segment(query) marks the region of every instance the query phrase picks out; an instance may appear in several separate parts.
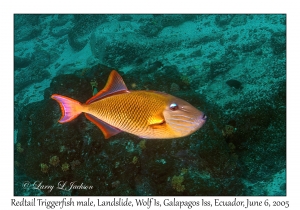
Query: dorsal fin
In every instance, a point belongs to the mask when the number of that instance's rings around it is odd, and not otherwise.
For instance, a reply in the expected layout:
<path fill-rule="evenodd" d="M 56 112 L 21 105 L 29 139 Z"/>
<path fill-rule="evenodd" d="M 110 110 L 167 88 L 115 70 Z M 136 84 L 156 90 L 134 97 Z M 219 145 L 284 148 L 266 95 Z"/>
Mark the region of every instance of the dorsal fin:
<path fill-rule="evenodd" d="M 128 92 L 128 90 L 122 78 L 117 72 L 118 71 L 113 70 L 110 74 L 107 82 L 104 88 L 91 98 L 85 103 L 88 104 L 109 96 L 111 95 Z"/>

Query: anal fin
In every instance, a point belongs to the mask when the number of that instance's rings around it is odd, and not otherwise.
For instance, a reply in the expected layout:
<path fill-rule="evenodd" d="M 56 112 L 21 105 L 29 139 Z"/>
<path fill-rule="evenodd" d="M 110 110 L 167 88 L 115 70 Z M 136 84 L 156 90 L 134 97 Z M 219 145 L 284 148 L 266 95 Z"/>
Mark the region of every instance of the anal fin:
<path fill-rule="evenodd" d="M 107 139 L 121 132 L 121 130 L 110 125 L 101 120 L 94 116 L 90 114 L 85 113 L 86 118 L 92 122 L 101 130 L 104 135 L 105 139 Z"/>

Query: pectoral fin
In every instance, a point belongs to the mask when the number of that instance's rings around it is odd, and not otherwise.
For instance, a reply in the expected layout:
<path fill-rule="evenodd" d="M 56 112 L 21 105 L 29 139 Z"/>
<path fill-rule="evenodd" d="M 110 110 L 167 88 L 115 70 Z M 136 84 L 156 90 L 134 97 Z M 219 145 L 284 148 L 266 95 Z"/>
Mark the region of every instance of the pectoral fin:
<path fill-rule="evenodd" d="M 163 116 L 162 115 L 158 115 L 158 116 L 153 117 L 150 122 L 149 125 L 152 129 L 158 129 L 165 124 L 165 120 Z"/>

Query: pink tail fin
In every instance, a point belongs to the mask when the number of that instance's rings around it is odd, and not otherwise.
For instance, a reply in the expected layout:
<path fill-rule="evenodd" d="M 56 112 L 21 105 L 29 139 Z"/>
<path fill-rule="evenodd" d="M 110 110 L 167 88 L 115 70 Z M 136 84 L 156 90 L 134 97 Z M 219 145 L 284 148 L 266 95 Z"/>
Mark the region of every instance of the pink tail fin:
<path fill-rule="evenodd" d="M 59 103 L 61 109 L 62 115 L 62 116 L 58 122 L 63 123 L 65 123 L 71 121 L 77 117 L 78 115 L 82 113 L 82 105 L 77 101 L 73 99 L 63 96 L 56 94 L 54 94 L 50 97 L 55 100 Z"/>

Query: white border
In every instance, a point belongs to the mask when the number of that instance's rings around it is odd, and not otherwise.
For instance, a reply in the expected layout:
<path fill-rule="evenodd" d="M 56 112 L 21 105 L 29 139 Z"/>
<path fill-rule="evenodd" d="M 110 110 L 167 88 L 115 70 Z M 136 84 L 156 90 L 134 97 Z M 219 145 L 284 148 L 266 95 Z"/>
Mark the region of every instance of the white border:
<path fill-rule="evenodd" d="M 54 0 L 48 1 L 22 0 L 8 1 L 6 0 L 1 2 L 1 36 L 0 40 L 1 44 L 1 83 L 1 108 L 2 112 L 1 119 L 1 163 L 1 177 L 0 204 L 4 209 L 8 209 L 12 208 L 10 204 L 13 197 L 13 123 L 13 14 L 16 13 L 287 13 L 287 85 L 288 89 L 287 126 L 287 197 L 272 197 L 271 199 L 287 200 L 290 201 L 290 209 L 295 209 L 300 206 L 299 197 L 299 163 L 300 157 L 296 154 L 299 154 L 299 124 L 297 120 L 299 116 L 300 105 L 299 98 L 299 65 L 300 51 L 299 41 L 300 37 L 299 30 L 299 9 L 297 12 L 297 3 L 275 0 L 259 0 L 243 1 L 239 0 L 231 1 L 195 1 L 164 1 L 153 0 L 149 1 L 135 0 L 117 1 L 111 0 L 105 1 L 60 1 Z M 192 200 L 186 197 L 181 199 Z M 256 197 L 259 201 L 262 197 Z M 231 199 L 225 197 L 224 200 Z"/>

